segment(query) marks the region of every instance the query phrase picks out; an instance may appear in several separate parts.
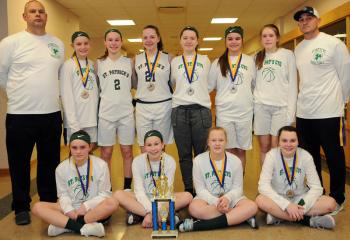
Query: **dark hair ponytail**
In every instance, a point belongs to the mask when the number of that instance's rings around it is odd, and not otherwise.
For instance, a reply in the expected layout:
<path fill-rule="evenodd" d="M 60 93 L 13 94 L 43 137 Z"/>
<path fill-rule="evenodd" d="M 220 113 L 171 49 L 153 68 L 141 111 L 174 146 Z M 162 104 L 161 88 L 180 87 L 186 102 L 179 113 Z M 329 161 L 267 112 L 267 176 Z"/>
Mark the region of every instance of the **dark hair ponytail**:
<path fill-rule="evenodd" d="M 229 64 L 228 59 L 228 49 L 227 47 L 225 51 L 219 58 L 218 63 L 220 66 L 221 73 L 223 77 L 226 77 L 228 69 Z"/>

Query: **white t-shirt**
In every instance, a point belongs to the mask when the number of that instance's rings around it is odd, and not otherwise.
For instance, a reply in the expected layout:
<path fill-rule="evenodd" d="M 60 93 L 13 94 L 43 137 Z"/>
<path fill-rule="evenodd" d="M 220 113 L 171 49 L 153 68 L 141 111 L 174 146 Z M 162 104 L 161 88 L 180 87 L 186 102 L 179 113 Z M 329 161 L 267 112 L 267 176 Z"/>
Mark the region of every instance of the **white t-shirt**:
<path fill-rule="evenodd" d="M 296 108 L 297 94 L 297 75 L 295 57 L 292 51 L 283 48 L 279 48 L 275 53 L 266 53 L 262 68 L 257 71 L 254 92 L 254 103 L 283 107 L 287 107 L 288 111 L 288 122 L 294 122 Z"/>
<path fill-rule="evenodd" d="M 146 212 L 151 212 L 152 208 L 151 203 L 152 194 L 155 187 L 153 181 L 151 173 L 151 169 L 149 167 L 147 157 L 147 153 L 143 153 L 134 159 L 132 165 L 132 169 L 134 181 L 134 188 L 135 196 L 137 200 L 144 208 Z M 171 156 L 163 152 L 164 162 L 164 168 L 165 174 L 168 178 L 168 185 L 173 187 L 174 178 L 176 167 L 175 159 Z M 159 169 L 160 161 L 150 161 L 154 180 L 157 180 L 159 175 Z"/>
<path fill-rule="evenodd" d="M 172 97 L 169 84 L 170 78 L 170 70 L 169 55 L 163 52 L 159 52 L 159 57 L 160 57 L 154 70 L 155 77 L 153 79 L 148 73 L 147 62 L 146 58 L 145 53 L 138 54 L 135 58 L 135 68 L 137 75 L 138 83 L 137 85 L 136 98 L 146 102 L 150 102 L 161 101 Z M 155 55 L 153 56 L 149 56 L 151 62 L 150 71 L 151 71 L 155 59 Z M 154 90 L 150 91 L 148 88 L 151 82 L 154 86 Z"/>
<path fill-rule="evenodd" d="M 64 127 L 73 129 L 74 132 L 84 128 L 97 126 L 97 113 L 99 93 L 93 62 L 88 59 L 89 66 L 90 68 L 85 88 L 84 87 L 82 82 L 80 70 L 74 59 L 71 58 L 66 61 L 61 69 L 59 78 L 60 80 L 61 96 L 64 114 Z M 79 60 L 83 75 L 86 73 L 86 61 Z M 85 90 L 88 94 L 88 98 L 83 98 L 82 94 Z"/>
<path fill-rule="evenodd" d="M 210 109 L 211 103 L 209 94 L 208 89 L 208 75 L 210 67 L 210 61 L 206 55 L 197 54 L 197 60 L 193 77 L 191 85 L 188 79 L 186 73 L 185 67 L 182 58 L 182 56 L 178 56 L 173 59 L 171 63 L 171 80 L 173 85 L 176 85 L 175 90 L 173 96 L 173 108 L 177 107 L 181 105 L 185 105 L 198 104 Z M 193 56 L 187 56 L 186 61 L 190 64 L 194 64 L 192 62 Z M 189 88 L 192 88 L 194 92 L 192 96 L 188 94 Z"/>
<path fill-rule="evenodd" d="M 290 202 L 286 195 L 287 190 L 293 190 L 296 196 L 301 196 L 305 194 L 303 198 L 305 203 L 304 208 L 304 213 L 308 212 L 320 196 L 322 195 L 323 191 L 312 157 L 308 152 L 301 148 L 297 148 L 297 164 L 294 179 L 291 185 L 289 185 L 282 162 L 281 153 L 279 148 L 272 148 L 266 155 L 260 176 L 258 189 L 259 193 L 271 198 L 282 210 L 286 209 Z M 285 159 L 292 173 L 293 157 L 289 159 Z"/>
<path fill-rule="evenodd" d="M 236 77 L 233 84 L 229 73 L 228 71 L 226 77 L 222 76 L 218 59 L 215 59 L 211 67 L 209 74 L 209 91 L 216 89 L 215 106 L 216 104 L 216 116 L 225 122 L 238 121 L 248 121 L 252 119 L 253 115 L 253 104 L 252 83 L 255 78 L 256 72 L 254 61 L 252 57 L 244 54 L 242 54 L 241 63 Z M 232 64 L 235 65 L 238 58 L 238 56 L 233 56 L 231 59 Z M 234 85 L 236 92 L 232 94 L 231 90 Z"/>
<path fill-rule="evenodd" d="M 90 154 L 91 163 L 90 167 L 92 170 L 91 178 L 89 183 L 88 192 L 85 196 L 83 190 L 76 167 L 72 159 L 67 159 L 61 162 L 56 169 L 56 180 L 58 201 L 64 213 L 77 209 L 82 205 L 83 203 L 87 210 L 95 208 L 97 205 L 105 199 L 111 196 L 111 188 L 109 170 L 107 163 L 103 160 Z M 78 168 L 84 187 L 86 186 L 86 179 L 88 178 L 87 167 L 87 160 L 86 163 L 79 167 Z"/>
<path fill-rule="evenodd" d="M 100 95 L 99 117 L 109 121 L 116 121 L 129 115 L 133 115 L 133 110 L 131 90 L 131 80 L 132 70 L 131 59 L 122 56 L 114 61 L 108 57 L 104 60 L 97 60 L 98 67 L 98 76 L 101 90 Z"/>
<path fill-rule="evenodd" d="M 350 90 L 350 58 L 349 53 L 345 45 L 337 38 L 324 33 L 320 32 L 316 37 L 310 40 L 305 39 L 297 45 L 295 50 L 296 62 L 300 78 L 299 91 L 297 105 L 297 117 L 308 119 L 317 119 L 324 118 L 339 117 L 344 115 L 344 103 L 349 100 Z"/>
<path fill-rule="evenodd" d="M 60 110 L 59 99 L 59 84 L 58 79 L 59 69 L 64 60 L 64 44 L 57 38 L 48 34 L 40 36 L 25 31 L 23 31 L 7 37 L 0 42 L 0 87 L 6 88 L 8 100 L 7 109 L 7 113 L 14 114 L 44 114 L 56 112 Z"/>
<path fill-rule="evenodd" d="M 193 178 L 194 186 L 196 191 L 197 197 L 204 200 L 210 205 L 217 205 L 219 197 L 222 193 L 230 202 L 237 202 L 237 200 L 241 199 L 243 195 L 243 171 L 242 164 L 238 157 L 226 151 L 227 161 L 226 169 L 224 173 L 225 177 L 223 186 L 222 188 L 220 184 L 210 163 L 209 152 L 204 152 L 204 153 L 197 155 L 193 161 Z M 218 167 L 221 165 L 216 162 Z"/>

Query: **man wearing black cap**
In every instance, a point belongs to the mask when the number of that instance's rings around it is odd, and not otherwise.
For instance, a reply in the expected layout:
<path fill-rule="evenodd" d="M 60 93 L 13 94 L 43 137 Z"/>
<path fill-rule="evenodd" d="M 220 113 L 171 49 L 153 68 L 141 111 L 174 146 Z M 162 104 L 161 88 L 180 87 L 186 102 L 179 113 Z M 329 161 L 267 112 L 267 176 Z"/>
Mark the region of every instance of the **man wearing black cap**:
<path fill-rule="evenodd" d="M 299 29 L 304 35 L 304 39 L 295 49 L 296 62 L 299 73 L 300 79 L 299 91 L 297 105 L 297 128 L 301 138 L 301 146 L 310 152 L 313 157 L 319 176 L 322 182 L 321 171 L 321 164 L 320 147 L 321 145 L 326 157 L 330 175 L 330 195 L 337 201 L 337 209 L 334 215 L 342 209 L 345 198 L 345 159 L 343 145 L 345 144 L 343 137 L 345 134 L 344 117 L 344 105 L 348 102 L 350 93 L 350 59 L 348 50 L 344 44 L 337 38 L 319 31 L 320 18 L 317 10 L 311 7 L 305 7 L 295 13 L 294 18 L 298 23 Z"/>
<path fill-rule="evenodd" d="M 60 40 L 46 33 L 45 29 L 47 17 L 43 4 L 35 0 L 30 0 L 25 4 L 23 18 L 26 22 L 27 26 L 26 30 L 10 36 L 2 40 L 0 44 L 0 86 L 6 89 L 8 100 L 6 122 L 6 142 L 13 197 L 12 207 L 15 212 L 17 225 L 23 225 L 31 223 L 29 213 L 31 200 L 30 193 L 30 162 L 34 144 L 37 148 L 37 184 L 40 201 L 53 202 L 57 200 L 55 177 L 55 169 L 60 161 L 61 112 L 60 114 L 58 79 L 58 71 L 64 59 L 64 45 Z"/>

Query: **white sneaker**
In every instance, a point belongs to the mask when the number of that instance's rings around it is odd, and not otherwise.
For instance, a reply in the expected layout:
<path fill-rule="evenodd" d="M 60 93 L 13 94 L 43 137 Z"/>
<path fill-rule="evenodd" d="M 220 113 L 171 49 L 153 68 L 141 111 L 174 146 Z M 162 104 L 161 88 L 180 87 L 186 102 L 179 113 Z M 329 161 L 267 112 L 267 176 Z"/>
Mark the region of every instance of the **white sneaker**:
<path fill-rule="evenodd" d="M 89 236 L 104 237 L 105 235 L 105 231 L 104 227 L 102 223 L 98 223 L 96 222 L 94 223 L 90 223 L 86 224 L 80 229 L 81 235 L 88 237 Z"/>
<path fill-rule="evenodd" d="M 329 215 L 325 215 L 321 216 L 315 216 L 310 218 L 310 227 L 318 228 L 333 229 L 335 226 L 335 221 L 333 217 Z"/>
<path fill-rule="evenodd" d="M 328 215 L 334 216 L 338 214 L 338 213 L 344 209 L 344 203 L 339 205 L 340 204 L 336 203 L 336 209 Z"/>
<path fill-rule="evenodd" d="M 193 230 L 193 219 L 189 218 L 185 219 L 179 226 L 179 231 L 182 232 L 188 232 Z"/>
<path fill-rule="evenodd" d="M 282 221 L 281 219 L 277 218 L 272 215 L 268 213 L 266 216 L 266 223 L 269 225 L 276 225 L 281 223 Z"/>
<path fill-rule="evenodd" d="M 48 236 L 52 236 L 51 237 L 60 235 L 67 232 L 72 232 L 71 230 L 64 228 L 58 227 L 54 225 L 50 224 L 48 228 Z"/>

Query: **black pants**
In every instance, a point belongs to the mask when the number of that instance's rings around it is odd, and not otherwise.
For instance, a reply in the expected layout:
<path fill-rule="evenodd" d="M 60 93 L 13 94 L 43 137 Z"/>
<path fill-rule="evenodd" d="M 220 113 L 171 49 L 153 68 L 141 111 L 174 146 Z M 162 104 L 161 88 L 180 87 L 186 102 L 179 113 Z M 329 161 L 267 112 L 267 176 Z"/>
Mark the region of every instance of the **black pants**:
<path fill-rule="evenodd" d="M 9 168 L 11 177 L 13 198 L 12 207 L 15 213 L 30 210 L 30 204 L 31 200 L 30 193 L 30 162 L 33 149 L 36 143 L 37 155 L 37 187 L 40 201 L 57 202 L 57 196 L 55 178 L 55 170 L 60 161 L 60 138 L 62 130 L 62 121 L 60 112 L 46 114 L 7 114 L 6 119 L 6 141 L 7 147 Z"/>
<path fill-rule="evenodd" d="M 341 117 L 334 117 L 336 118 L 316 119 L 307 119 L 297 118 L 296 122 L 298 133 L 300 137 L 300 146 L 308 151 L 312 155 L 319 176 L 322 184 L 321 169 L 322 171 L 321 164 L 320 148 L 321 146 L 325 154 L 330 175 L 330 196 L 334 198 L 338 204 L 342 204 L 345 199 L 345 178 L 346 174 L 344 150 L 340 143 L 340 136 L 339 134 Z"/>
<path fill-rule="evenodd" d="M 192 169 L 193 165 L 192 158 L 193 158 L 192 147 L 194 151 L 194 157 L 206 150 L 206 143 L 208 135 L 208 131 L 212 124 L 212 120 L 211 113 L 210 109 L 203 107 L 199 105 L 190 105 L 188 106 L 181 106 L 173 108 L 171 116 L 174 135 L 175 140 L 178 151 L 180 167 L 184 184 L 186 190 L 193 189 L 192 174 Z"/>

